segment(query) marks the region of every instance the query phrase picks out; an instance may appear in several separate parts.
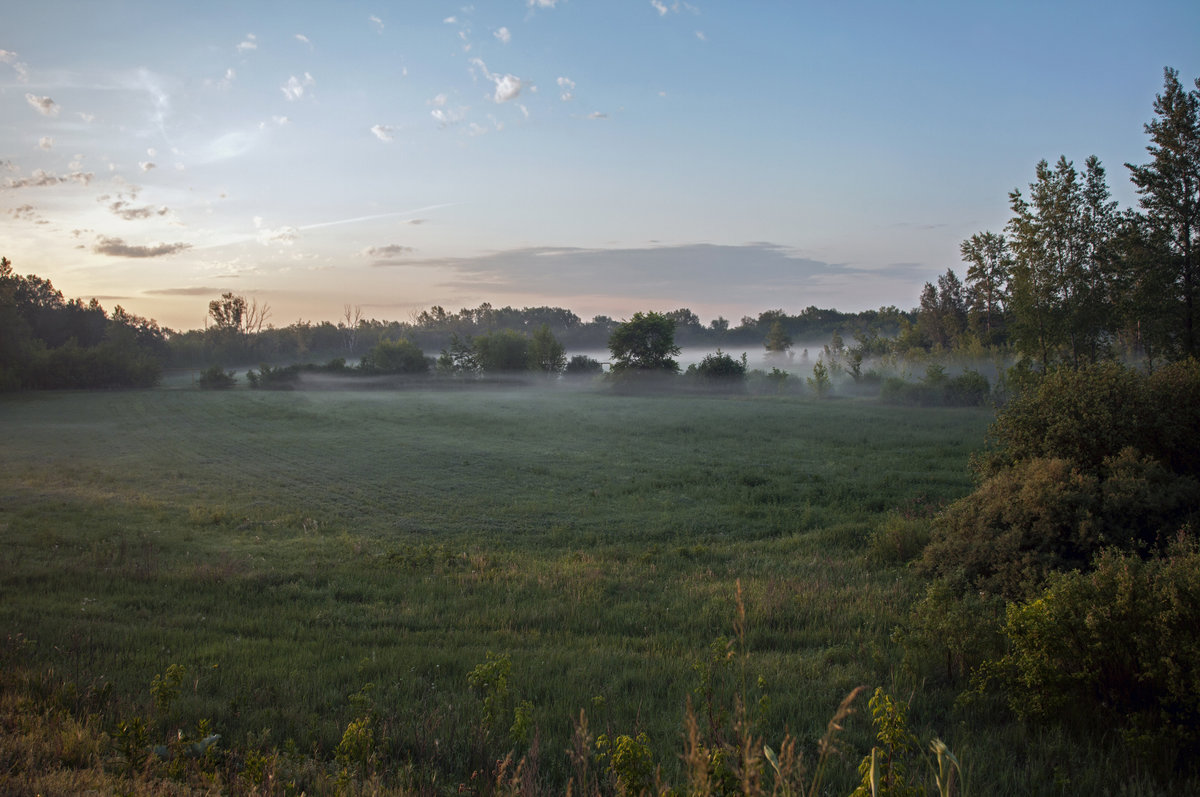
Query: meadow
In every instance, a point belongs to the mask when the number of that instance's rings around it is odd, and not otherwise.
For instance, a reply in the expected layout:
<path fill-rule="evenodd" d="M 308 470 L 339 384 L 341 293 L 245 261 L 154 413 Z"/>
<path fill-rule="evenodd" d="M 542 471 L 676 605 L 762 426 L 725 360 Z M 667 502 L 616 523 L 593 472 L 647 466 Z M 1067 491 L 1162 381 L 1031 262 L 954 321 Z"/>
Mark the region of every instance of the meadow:
<path fill-rule="evenodd" d="M 285 750 L 331 766 L 355 718 L 372 717 L 372 750 L 361 762 L 377 779 L 452 792 L 510 748 L 527 751 L 536 736 L 543 782 L 565 784 L 573 725 L 584 709 L 593 734 L 644 734 L 659 766 L 677 774 L 687 705 L 712 718 L 742 698 L 756 710 L 757 731 L 772 744 L 790 732 L 810 754 L 839 703 L 856 686 L 881 687 L 912 701 L 912 728 L 923 741 L 939 735 L 959 754 L 978 794 L 1047 790 L 1074 767 L 1053 739 L 1036 742 L 1007 716 L 953 709 L 953 693 L 927 687 L 907 672 L 892 634 L 923 586 L 898 555 L 888 556 L 886 528 L 922 517 L 970 491 L 967 458 L 983 445 L 989 410 L 888 407 L 866 400 L 755 396 L 621 396 L 593 390 L 510 388 L 384 391 L 206 392 L 183 386 L 140 391 L 10 395 L 0 398 L 0 630 L 6 638 L 2 663 L 29 694 L 68 705 L 116 737 L 123 719 L 147 716 L 150 743 L 204 720 L 227 750 Z M 873 736 L 863 697 L 827 779 L 833 793 L 849 793 Z M 174 664 L 176 689 L 162 691 Z M 739 584 L 746 620 L 738 629 Z"/>

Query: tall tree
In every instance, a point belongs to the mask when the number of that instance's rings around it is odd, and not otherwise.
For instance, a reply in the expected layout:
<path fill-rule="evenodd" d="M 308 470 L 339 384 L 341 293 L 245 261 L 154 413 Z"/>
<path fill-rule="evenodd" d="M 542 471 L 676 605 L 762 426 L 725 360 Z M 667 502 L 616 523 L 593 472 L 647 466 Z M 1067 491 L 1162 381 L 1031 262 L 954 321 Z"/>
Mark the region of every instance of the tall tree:
<path fill-rule="evenodd" d="M 1146 147 L 1152 161 L 1143 165 L 1126 164 L 1141 197 L 1140 203 L 1150 226 L 1164 244 L 1169 277 L 1175 288 L 1176 309 L 1180 316 L 1180 347 L 1185 355 L 1196 355 L 1198 343 L 1195 328 L 1195 312 L 1197 285 L 1197 239 L 1200 235 L 1200 78 L 1195 80 L 1195 90 L 1185 91 L 1180 82 L 1177 70 L 1167 67 L 1164 71 L 1164 92 L 1156 96 L 1154 107 L 1156 118 L 1144 126 L 1152 143 Z"/>
<path fill-rule="evenodd" d="M 963 261 L 969 264 L 965 280 L 968 292 L 968 311 L 970 322 L 989 346 L 998 342 L 1004 311 L 1007 301 L 1011 261 L 1005 236 L 988 231 L 973 235 L 962 242 L 960 249 Z"/>
<path fill-rule="evenodd" d="M 1018 189 L 1010 193 L 1010 206 L 1014 215 L 1006 225 L 1012 254 L 1011 301 L 1014 339 L 1020 349 L 1039 360 L 1044 370 L 1061 355 L 1076 364 L 1085 360 L 1094 361 L 1103 355 L 1113 327 L 1106 313 L 1113 275 L 1113 239 L 1120 223 L 1115 202 L 1110 201 L 1103 168 L 1095 157 L 1089 157 L 1082 180 L 1072 163 L 1061 157 L 1052 169 L 1044 159 L 1036 167 L 1036 181 L 1030 184 L 1028 201 Z"/>

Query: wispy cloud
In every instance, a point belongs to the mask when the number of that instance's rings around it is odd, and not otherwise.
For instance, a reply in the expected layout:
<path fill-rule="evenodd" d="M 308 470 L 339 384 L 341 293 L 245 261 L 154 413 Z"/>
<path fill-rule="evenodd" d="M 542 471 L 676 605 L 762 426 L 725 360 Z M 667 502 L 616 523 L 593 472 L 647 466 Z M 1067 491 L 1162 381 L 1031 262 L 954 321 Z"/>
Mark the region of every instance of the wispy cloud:
<path fill-rule="evenodd" d="M 532 8 L 548 8 L 552 9 L 556 7 L 558 0 L 527 0 L 527 7 Z"/>
<path fill-rule="evenodd" d="M 71 182 L 75 182 L 85 186 L 89 184 L 94 175 L 92 172 L 75 171 L 64 175 L 58 175 L 37 168 L 29 177 L 15 178 L 8 178 L 4 187 L 11 189 L 31 187 L 46 187 Z"/>
<path fill-rule="evenodd" d="M 289 101 L 296 101 L 302 98 L 309 87 L 315 85 L 315 81 L 309 72 L 305 72 L 303 79 L 291 76 L 285 85 L 281 87 L 281 90 Z"/>
<path fill-rule="evenodd" d="M 370 131 L 381 141 L 388 143 L 392 142 L 394 139 L 395 128 L 389 125 L 377 124 L 370 128 Z"/>
<path fill-rule="evenodd" d="M 16 220 L 35 222 L 38 218 L 35 207 L 30 204 L 24 204 L 14 208 L 10 208 L 7 212 Z"/>
<path fill-rule="evenodd" d="M 502 27 L 493 32 L 493 36 L 503 44 L 508 44 L 511 40 L 511 33 L 507 27 Z"/>
<path fill-rule="evenodd" d="M 576 83 L 572 80 L 564 76 L 559 76 L 556 81 L 561 91 L 560 97 L 564 102 L 573 99 L 573 93 L 576 87 Z"/>
<path fill-rule="evenodd" d="M 0 49 L 0 63 L 4 63 L 10 65 L 16 72 L 20 82 L 27 82 L 29 76 L 28 65 L 20 61 L 17 53 L 11 51 Z"/>
<path fill-rule="evenodd" d="M 249 33 L 243 41 L 239 43 L 236 47 L 237 52 L 241 53 L 256 50 L 258 46 L 257 42 L 257 38 L 255 34 Z"/>
<path fill-rule="evenodd" d="M 465 106 L 449 107 L 449 97 L 443 93 L 437 95 L 427 103 L 434 107 L 430 114 L 443 128 L 457 123 L 464 119 L 469 108 Z"/>
<path fill-rule="evenodd" d="M 123 239 L 115 237 L 109 237 L 101 235 L 91 249 L 94 253 L 120 257 L 137 258 L 152 258 L 173 255 L 191 248 L 191 244 L 181 242 L 171 243 L 158 243 L 147 246 L 127 244 Z"/>
<path fill-rule="evenodd" d="M 158 167 L 156 163 L 148 161 L 143 161 L 138 164 L 140 168 L 144 173 Z"/>
<path fill-rule="evenodd" d="M 607 249 L 536 247 L 495 252 L 475 257 L 406 260 L 405 265 L 448 269 L 454 276 L 451 286 L 476 289 L 483 284 L 493 293 L 527 294 L 534 285 L 538 293 L 549 297 L 579 295 L 643 297 L 646 301 L 715 301 L 741 300 L 756 304 L 773 301 L 780 291 L 803 291 L 819 299 L 879 275 L 868 270 L 814 260 L 778 244 L 760 242 L 737 245 L 698 244 Z"/>
<path fill-rule="evenodd" d="M 410 247 L 397 244 L 389 244 L 381 246 L 372 246 L 362 251 L 361 256 L 374 260 L 371 265 L 375 267 L 382 267 L 403 265 L 402 257 L 415 251 Z"/>
<path fill-rule="evenodd" d="M 26 93 L 25 97 L 28 103 L 40 113 L 46 116 L 57 116 L 59 112 L 59 107 L 52 98 L 45 96 L 38 96 L 30 93 Z"/>
<path fill-rule="evenodd" d="M 303 34 L 297 33 L 294 37 L 296 40 L 307 45 L 311 46 L 311 42 L 308 37 Z"/>
<path fill-rule="evenodd" d="M 215 288 L 198 286 L 196 287 L 166 288 L 164 289 L 152 289 L 143 291 L 145 295 L 166 296 L 203 296 L 223 293 L 228 288 Z"/>
<path fill-rule="evenodd" d="M 136 197 L 136 193 L 128 196 L 119 193 L 115 199 L 107 195 L 103 195 L 97 198 L 98 202 L 105 203 L 108 210 L 117 216 L 125 220 L 138 220 L 165 216 L 170 212 L 168 207 L 162 206 L 156 208 L 149 206 L 135 206 L 131 203 Z"/>
<path fill-rule="evenodd" d="M 378 32 L 382 32 L 384 28 L 384 23 L 378 16 L 372 15 L 368 17 L 368 21 L 375 27 Z"/>
<path fill-rule="evenodd" d="M 46 136 L 39 139 L 39 147 L 44 150 L 49 150 L 53 149 L 54 139 L 50 137 Z"/>

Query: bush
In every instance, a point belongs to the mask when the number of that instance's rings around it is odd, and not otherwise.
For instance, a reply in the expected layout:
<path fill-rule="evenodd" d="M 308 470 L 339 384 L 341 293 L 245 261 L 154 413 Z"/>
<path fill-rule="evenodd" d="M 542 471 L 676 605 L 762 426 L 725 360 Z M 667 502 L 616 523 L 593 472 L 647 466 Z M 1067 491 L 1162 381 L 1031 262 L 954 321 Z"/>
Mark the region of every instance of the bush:
<path fill-rule="evenodd" d="M 689 366 L 686 374 L 706 386 L 721 389 L 737 388 L 744 386 L 747 370 L 746 357 L 743 353 L 742 359 L 736 359 L 718 349 L 715 353 L 707 355 L 697 364 Z"/>
<path fill-rule="evenodd" d="M 602 363 L 595 359 L 583 354 L 579 354 L 571 357 L 565 367 L 565 373 L 570 376 L 585 376 L 598 375 L 603 372 L 603 367 Z"/>
<path fill-rule="evenodd" d="M 1129 449 L 1105 462 L 1100 474 L 1087 473 L 1064 459 L 1041 458 L 1024 461 L 985 480 L 972 495 L 951 505 L 935 519 L 933 537 L 923 554 L 923 567 L 962 590 L 981 590 L 1010 598 L 1023 597 L 1041 588 L 1049 572 L 1088 568 L 1095 554 L 1109 546 L 1144 555 L 1161 550 L 1180 528 L 1194 520 L 1200 501 L 1200 484 L 1190 477 L 1174 475 L 1157 462 Z"/>
<path fill-rule="evenodd" d="M 1061 369 L 1044 376 L 1035 390 L 1025 389 L 999 413 L 990 435 L 998 450 L 985 465 L 990 471 L 1016 461 L 1035 458 L 1059 458 L 1090 471 L 1096 471 L 1106 458 L 1116 455 L 1129 445 L 1149 454 L 1156 453 L 1155 414 L 1144 376 L 1110 361 L 1077 369 Z M 1195 440 L 1200 431 L 1198 427 L 1184 436 Z"/>
<path fill-rule="evenodd" d="M 280 366 L 273 368 L 266 364 L 261 364 L 258 373 L 252 370 L 247 372 L 246 377 L 249 384 L 252 389 L 294 390 L 301 368 L 295 365 L 284 367 Z"/>
<path fill-rule="evenodd" d="M 1194 541 L 1179 542 L 1166 557 L 1145 560 L 1110 550 L 1100 557 L 1093 572 L 1058 574 L 1038 598 L 1009 607 L 1004 628 L 1011 649 L 989 669 L 1007 691 L 1012 708 L 1022 717 L 1054 717 L 1074 720 L 1081 727 L 1117 728 L 1139 754 L 1162 759 L 1200 751 L 1200 554 Z"/>
<path fill-rule="evenodd" d="M 991 393 L 989 381 L 978 372 L 969 369 L 954 377 L 948 377 L 941 365 L 931 364 L 922 380 L 913 384 L 897 377 L 891 377 L 882 381 L 881 398 L 886 403 L 922 406 L 980 406 L 987 403 Z"/>
<path fill-rule="evenodd" d="M 415 344 L 404 339 L 392 340 L 384 338 L 361 359 L 361 371 L 366 374 L 411 374 L 422 375 L 429 372 L 429 364 L 422 350 Z"/>
<path fill-rule="evenodd" d="M 226 389 L 232 388 L 237 380 L 233 371 L 224 371 L 220 365 L 213 365 L 199 374 L 198 384 L 201 389 L 211 390 Z"/>

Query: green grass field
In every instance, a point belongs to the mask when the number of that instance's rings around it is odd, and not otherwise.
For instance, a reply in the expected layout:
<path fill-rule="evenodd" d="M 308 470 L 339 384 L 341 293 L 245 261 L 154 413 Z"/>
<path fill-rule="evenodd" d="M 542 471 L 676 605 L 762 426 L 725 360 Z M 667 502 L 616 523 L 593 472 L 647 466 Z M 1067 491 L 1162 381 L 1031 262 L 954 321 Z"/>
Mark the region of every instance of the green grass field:
<path fill-rule="evenodd" d="M 508 746 L 513 707 L 528 700 L 543 752 L 542 777 L 564 783 L 573 721 L 586 708 L 593 733 L 646 733 L 665 772 L 677 771 L 686 702 L 703 703 L 702 677 L 715 639 L 733 636 L 738 581 L 745 593 L 745 655 L 728 681 L 753 700 L 767 694 L 760 730 L 769 742 L 789 732 L 813 746 L 840 700 L 855 686 L 883 686 L 913 701 L 913 724 L 924 739 L 940 734 L 973 772 L 990 771 L 973 793 L 1037 783 L 1054 764 L 1003 746 L 1029 742 L 1009 724 L 965 719 L 949 707 L 953 695 L 926 689 L 903 671 L 891 634 L 921 586 L 907 569 L 867 555 L 877 528 L 900 512 L 918 515 L 969 492 L 968 456 L 981 446 L 991 415 L 985 411 L 886 407 L 867 401 L 693 396 L 635 397 L 569 390 L 225 392 L 163 389 L 139 392 L 42 394 L 0 398 L 0 623 L 7 665 L 47 674 L 82 695 L 105 694 L 104 721 L 140 714 L 157 717 L 159 731 L 208 719 L 227 748 L 290 747 L 329 760 L 350 720 L 368 711 L 376 718 L 377 772 L 407 771 L 410 782 L 456 784 Z M 482 694 L 468 688 L 467 676 L 491 652 L 511 659 L 504 720 L 484 734 Z M 830 783 L 847 794 L 871 737 L 864 699 Z M 173 663 L 187 668 L 181 695 L 155 715 L 149 685 Z"/>

